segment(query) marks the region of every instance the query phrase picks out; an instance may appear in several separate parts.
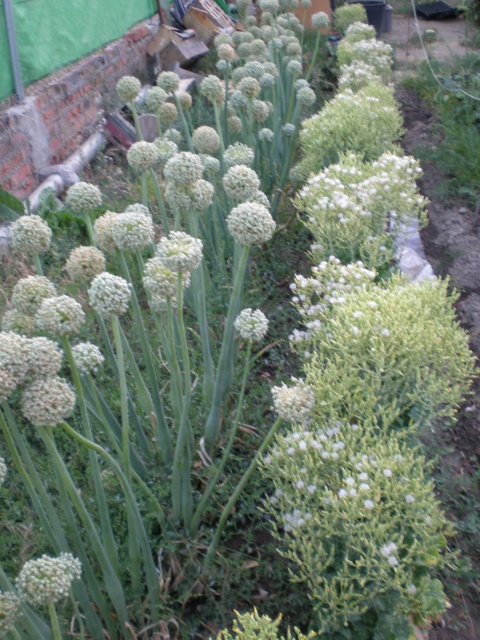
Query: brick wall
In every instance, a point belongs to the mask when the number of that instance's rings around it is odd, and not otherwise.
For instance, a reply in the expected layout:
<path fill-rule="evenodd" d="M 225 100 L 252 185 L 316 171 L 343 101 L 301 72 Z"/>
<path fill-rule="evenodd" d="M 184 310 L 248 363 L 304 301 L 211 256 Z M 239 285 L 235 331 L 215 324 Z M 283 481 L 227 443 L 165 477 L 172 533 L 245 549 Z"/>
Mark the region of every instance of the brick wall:
<path fill-rule="evenodd" d="M 97 129 L 105 111 L 112 111 L 118 102 L 114 88 L 117 81 L 122 75 L 136 75 L 142 78 L 146 73 L 146 47 L 156 29 L 156 19 L 135 25 L 123 38 L 113 42 L 95 53 L 29 86 L 26 91 L 25 102 L 7 108 L 0 103 L 0 185 L 21 199 L 29 195 L 43 180 L 37 173 L 51 165 L 62 163 Z"/>

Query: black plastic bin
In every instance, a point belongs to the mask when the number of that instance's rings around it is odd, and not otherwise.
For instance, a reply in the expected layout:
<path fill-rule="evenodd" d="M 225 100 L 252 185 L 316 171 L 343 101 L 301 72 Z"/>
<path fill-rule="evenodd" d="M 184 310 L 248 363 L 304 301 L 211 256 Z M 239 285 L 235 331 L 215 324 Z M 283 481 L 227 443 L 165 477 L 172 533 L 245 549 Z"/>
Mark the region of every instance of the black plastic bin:
<path fill-rule="evenodd" d="M 382 32 L 386 2 L 381 0 L 358 0 L 349 2 L 349 4 L 359 4 L 363 5 L 366 11 L 368 24 L 374 27 L 378 36 L 380 36 Z"/>

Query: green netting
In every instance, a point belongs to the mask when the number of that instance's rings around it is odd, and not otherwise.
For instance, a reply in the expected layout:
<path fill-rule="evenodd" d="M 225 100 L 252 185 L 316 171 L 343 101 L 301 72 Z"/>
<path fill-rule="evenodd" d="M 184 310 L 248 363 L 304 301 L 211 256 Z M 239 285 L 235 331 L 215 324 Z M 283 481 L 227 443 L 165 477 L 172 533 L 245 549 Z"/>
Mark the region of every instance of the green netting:
<path fill-rule="evenodd" d="M 26 85 L 73 61 L 77 60 L 121 36 L 134 24 L 153 15 L 157 9 L 156 0 L 12 0 L 12 8 L 23 80 Z M 2 0 L 0 0 L 0 100 L 13 93 L 13 84 Z"/>

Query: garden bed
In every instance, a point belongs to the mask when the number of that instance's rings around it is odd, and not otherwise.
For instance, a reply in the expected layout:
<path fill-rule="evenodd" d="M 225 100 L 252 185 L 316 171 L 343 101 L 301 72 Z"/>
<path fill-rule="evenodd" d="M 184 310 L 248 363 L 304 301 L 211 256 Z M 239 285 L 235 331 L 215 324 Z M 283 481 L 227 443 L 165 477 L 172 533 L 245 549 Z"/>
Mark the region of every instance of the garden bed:
<path fill-rule="evenodd" d="M 460 552 L 457 562 L 447 574 L 452 607 L 443 617 L 443 622 L 432 629 L 429 637 L 435 640 L 453 639 L 477 640 L 480 636 L 480 483 L 480 380 L 476 378 L 472 387 L 472 393 L 460 410 L 455 428 L 429 435 L 427 448 L 436 460 L 435 474 L 438 494 L 449 515 L 456 524 L 457 532 L 452 547 Z M 437 117 L 433 108 L 420 98 L 414 90 L 399 86 L 395 94 L 401 105 L 406 131 L 401 144 L 406 152 L 422 157 L 423 176 L 420 184 L 422 193 L 429 199 L 428 211 L 429 223 L 421 233 L 427 256 L 437 274 L 452 277 L 452 282 L 462 293 L 456 307 L 461 324 L 470 335 L 470 347 L 480 358 L 480 309 L 478 305 L 480 289 L 480 271 L 477 266 L 480 253 L 480 230 L 478 226 L 478 215 L 465 202 L 465 198 L 441 195 L 446 178 L 435 162 L 428 159 L 428 152 L 436 147 L 441 140 L 437 128 Z"/>

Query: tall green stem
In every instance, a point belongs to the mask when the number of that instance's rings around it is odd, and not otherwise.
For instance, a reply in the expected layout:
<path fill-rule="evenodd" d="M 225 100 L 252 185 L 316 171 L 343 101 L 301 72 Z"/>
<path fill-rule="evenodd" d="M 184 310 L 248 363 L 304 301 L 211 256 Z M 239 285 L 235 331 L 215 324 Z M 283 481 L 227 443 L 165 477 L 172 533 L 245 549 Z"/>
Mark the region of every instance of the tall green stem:
<path fill-rule="evenodd" d="M 120 573 L 116 544 L 109 515 L 107 503 L 100 474 L 100 470 L 96 456 L 90 451 L 89 460 L 95 489 L 97 506 L 99 511 L 104 544 L 108 555 L 117 573 Z M 73 380 L 80 410 L 83 427 L 88 438 L 92 439 L 92 432 L 82 384 L 72 351 L 68 338 L 64 336 L 62 341 Z"/>
<path fill-rule="evenodd" d="M 245 358 L 245 363 L 240 392 L 237 404 L 234 420 L 229 439 L 221 460 L 218 466 L 215 474 L 204 493 L 197 507 L 192 520 L 191 528 L 192 532 L 196 532 L 205 509 L 218 483 L 219 479 L 228 460 L 235 440 L 241 415 L 243 408 L 243 403 L 248 373 L 251 365 L 250 358 L 252 346 L 251 340 L 247 346 L 247 352 Z"/>
<path fill-rule="evenodd" d="M 209 415 L 206 422 L 204 430 L 205 446 L 207 451 L 211 453 L 215 441 L 220 427 L 220 410 L 227 389 L 225 387 L 225 374 L 227 370 L 232 351 L 233 329 L 233 325 L 238 308 L 243 288 L 245 273 L 250 251 L 250 247 L 246 246 L 242 248 L 238 267 L 235 274 L 233 290 L 230 299 L 225 325 L 215 379 L 212 402 Z"/>
<path fill-rule="evenodd" d="M 49 601 L 48 606 L 48 610 L 51 623 L 54 640 L 62 640 L 62 635 L 58 618 L 56 611 L 55 605 Z"/>
<path fill-rule="evenodd" d="M 39 254 L 34 252 L 33 257 L 33 258 L 35 269 L 37 276 L 43 276 L 43 270 Z"/>
<path fill-rule="evenodd" d="M 128 410 L 128 393 L 126 379 L 125 366 L 120 328 L 118 316 L 112 316 L 111 321 L 116 353 L 117 365 L 119 373 L 120 394 L 121 400 L 122 436 L 122 453 L 124 472 L 129 482 L 131 477 L 130 458 L 130 443 L 129 438 L 130 428 Z"/>
<path fill-rule="evenodd" d="M 223 510 L 213 538 L 209 546 L 206 557 L 207 562 L 211 560 L 217 548 L 227 520 L 240 496 L 257 467 L 261 457 L 271 442 L 282 422 L 282 418 L 279 417 L 272 426 L 249 466 Z"/>
<path fill-rule="evenodd" d="M 153 168 L 149 170 L 153 184 L 157 201 L 157 205 L 161 216 L 162 222 L 164 228 L 164 232 L 168 237 L 169 233 L 169 224 L 165 205 L 163 197 L 160 188 L 157 177 Z"/>
<path fill-rule="evenodd" d="M 318 54 L 321 37 L 322 33 L 318 30 L 316 39 L 313 53 L 311 62 L 309 68 L 309 69 L 305 78 L 308 82 L 316 62 L 317 56 Z"/>

